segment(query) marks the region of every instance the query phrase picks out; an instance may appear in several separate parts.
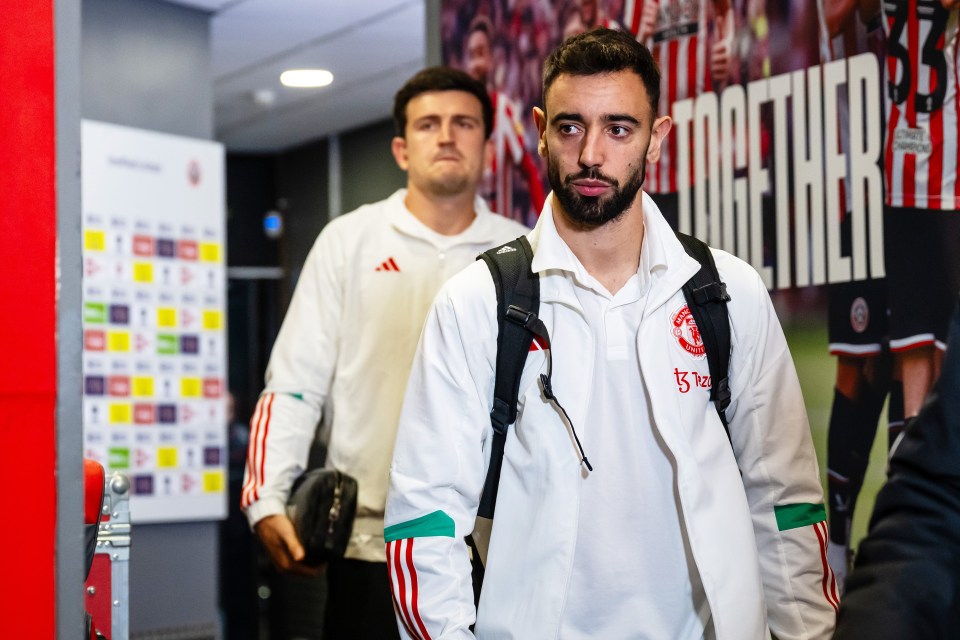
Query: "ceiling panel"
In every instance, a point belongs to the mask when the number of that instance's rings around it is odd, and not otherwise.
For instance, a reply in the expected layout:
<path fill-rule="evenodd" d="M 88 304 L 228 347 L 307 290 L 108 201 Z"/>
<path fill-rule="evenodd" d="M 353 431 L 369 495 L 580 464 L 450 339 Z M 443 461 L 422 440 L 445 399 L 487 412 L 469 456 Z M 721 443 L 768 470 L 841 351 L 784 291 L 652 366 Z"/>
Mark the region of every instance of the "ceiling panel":
<path fill-rule="evenodd" d="M 216 137 L 232 151 L 274 152 L 389 117 L 393 95 L 404 79 L 423 66 L 425 58 L 425 0 L 168 0 L 176 3 L 211 12 L 211 45 Z M 284 69 L 318 67 L 330 70 L 335 78 L 332 85 L 317 89 L 293 89 L 280 86 L 279 75 Z"/>

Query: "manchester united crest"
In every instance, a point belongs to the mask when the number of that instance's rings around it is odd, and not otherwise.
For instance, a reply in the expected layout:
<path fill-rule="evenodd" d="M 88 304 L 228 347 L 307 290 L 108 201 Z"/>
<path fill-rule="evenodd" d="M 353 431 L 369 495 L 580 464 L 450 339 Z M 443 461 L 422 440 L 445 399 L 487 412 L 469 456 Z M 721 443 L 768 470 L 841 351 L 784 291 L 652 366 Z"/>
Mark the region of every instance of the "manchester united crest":
<path fill-rule="evenodd" d="M 671 319 L 672 333 L 680 347 L 696 359 L 701 359 L 705 357 L 706 351 L 699 329 L 688 306 L 685 304 L 674 313 Z"/>

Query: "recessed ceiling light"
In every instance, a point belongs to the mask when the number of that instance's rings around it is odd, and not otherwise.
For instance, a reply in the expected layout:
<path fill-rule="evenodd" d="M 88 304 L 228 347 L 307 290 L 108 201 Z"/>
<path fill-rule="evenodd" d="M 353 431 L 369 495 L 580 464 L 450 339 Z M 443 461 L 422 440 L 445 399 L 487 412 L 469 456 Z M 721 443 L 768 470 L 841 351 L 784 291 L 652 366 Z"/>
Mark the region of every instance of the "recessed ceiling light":
<path fill-rule="evenodd" d="M 281 74 L 280 79 L 281 83 L 285 86 L 303 88 L 321 87 L 329 85 L 333 80 L 333 74 L 329 71 L 321 69 L 295 69 L 285 71 Z"/>

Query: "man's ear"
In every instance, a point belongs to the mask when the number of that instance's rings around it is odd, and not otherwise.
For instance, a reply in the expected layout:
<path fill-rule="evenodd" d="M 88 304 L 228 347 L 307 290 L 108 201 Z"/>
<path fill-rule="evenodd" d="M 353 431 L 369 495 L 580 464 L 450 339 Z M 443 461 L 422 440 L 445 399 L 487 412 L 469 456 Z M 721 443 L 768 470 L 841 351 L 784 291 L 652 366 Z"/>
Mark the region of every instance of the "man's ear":
<path fill-rule="evenodd" d="M 406 171 L 408 167 L 407 149 L 405 139 L 399 136 L 395 136 L 392 140 L 391 146 L 391 150 L 396 162 L 400 169 Z"/>
<path fill-rule="evenodd" d="M 656 119 L 652 128 L 651 137 L 646 156 L 647 163 L 656 163 L 659 159 L 662 145 L 672 126 L 672 122 L 670 116 L 662 116 Z"/>
<path fill-rule="evenodd" d="M 494 161 L 495 153 L 495 145 L 492 136 L 485 141 L 483 152 L 483 168 L 491 167 Z"/>
<path fill-rule="evenodd" d="M 547 122 L 546 113 L 538 107 L 533 107 L 533 115 L 538 131 L 538 145 L 537 149 L 538 153 L 541 157 L 546 157 L 546 150 L 547 152 L 545 137 Z"/>

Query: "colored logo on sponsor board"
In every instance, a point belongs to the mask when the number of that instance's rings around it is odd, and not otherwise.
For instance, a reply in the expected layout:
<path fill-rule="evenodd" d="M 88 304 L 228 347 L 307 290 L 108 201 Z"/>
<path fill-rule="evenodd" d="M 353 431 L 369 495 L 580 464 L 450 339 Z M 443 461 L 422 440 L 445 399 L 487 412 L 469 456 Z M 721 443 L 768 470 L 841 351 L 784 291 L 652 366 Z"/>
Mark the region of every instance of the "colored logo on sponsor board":
<path fill-rule="evenodd" d="M 199 398 L 202 394 L 202 386 L 200 378 L 190 377 L 181 378 L 181 396 L 185 398 Z"/>
<path fill-rule="evenodd" d="M 84 330 L 84 349 L 88 351 L 104 351 L 106 348 L 106 333 L 102 330 Z"/>
<path fill-rule="evenodd" d="M 219 447 L 205 447 L 203 450 L 203 455 L 204 465 L 209 466 L 216 466 L 221 463 L 222 455 L 222 449 Z"/>
<path fill-rule="evenodd" d="M 200 260 L 204 262 L 218 262 L 220 259 L 220 245 L 217 243 L 201 242 L 199 246 L 199 252 Z"/>
<path fill-rule="evenodd" d="M 112 447 L 108 449 L 108 466 L 112 469 L 125 469 L 129 468 L 130 458 L 129 453 L 129 449 L 124 447 Z"/>
<path fill-rule="evenodd" d="M 166 238 L 161 238 L 156 240 L 156 254 L 161 257 L 168 258 L 172 258 L 176 256 L 176 244 L 174 240 Z"/>
<path fill-rule="evenodd" d="M 204 310 L 202 323 L 205 330 L 217 330 L 221 329 L 223 323 L 222 320 L 222 312 L 215 310 Z"/>
<path fill-rule="evenodd" d="M 163 424 L 175 424 L 177 421 L 177 409 L 176 405 L 165 404 L 157 405 L 157 422 Z"/>
<path fill-rule="evenodd" d="M 125 397 L 130 395 L 130 380 L 128 376 L 110 376 L 107 383 L 109 395 L 119 397 Z"/>
<path fill-rule="evenodd" d="M 102 376 L 86 376 L 84 382 L 84 391 L 85 395 L 98 396 L 105 394 L 106 386 L 106 379 Z"/>
<path fill-rule="evenodd" d="M 184 354 L 199 354 L 199 340 L 197 336 L 193 335 L 180 335 L 180 351 Z"/>
<path fill-rule="evenodd" d="M 133 493 L 139 495 L 152 495 L 154 492 L 154 479 L 152 475 L 135 475 L 133 478 Z"/>
<path fill-rule="evenodd" d="M 101 324 L 106 322 L 107 314 L 107 305 L 103 303 L 87 302 L 84 305 L 84 312 L 83 319 L 84 323 L 95 324 Z"/>
<path fill-rule="evenodd" d="M 212 470 L 203 472 L 203 489 L 205 493 L 220 493 L 223 491 L 224 483 L 224 475 L 222 471 L 214 471 Z"/>
<path fill-rule="evenodd" d="M 171 468 L 177 466 L 178 454 L 178 449 L 174 447 L 159 447 L 157 450 L 157 466 L 161 468 Z"/>
<path fill-rule="evenodd" d="M 132 415 L 132 406 L 128 403 L 110 403 L 108 410 L 109 420 L 110 424 L 130 424 Z"/>
<path fill-rule="evenodd" d="M 152 237 L 143 235 L 135 235 L 133 238 L 133 254 L 140 256 L 154 256 L 154 241 Z"/>
<path fill-rule="evenodd" d="M 107 334 L 107 350 L 113 352 L 130 352 L 130 334 L 126 331 L 109 331 Z"/>
<path fill-rule="evenodd" d="M 110 323 L 113 324 L 125 325 L 129 324 L 130 309 L 128 305 L 110 305 L 109 309 Z"/>
<path fill-rule="evenodd" d="M 146 283 L 152 283 L 154 278 L 153 269 L 153 264 L 149 262 L 134 262 L 133 267 L 133 278 L 135 282 Z"/>
<path fill-rule="evenodd" d="M 105 251 L 106 247 L 106 233 L 101 230 L 86 230 L 84 233 L 84 249 L 88 251 Z"/>
<path fill-rule="evenodd" d="M 157 324 L 159 327 L 170 328 L 175 328 L 177 325 L 177 311 L 175 308 L 163 307 L 157 308 Z"/>
<path fill-rule="evenodd" d="M 217 398 L 221 397 L 223 388 L 222 381 L 218 378 L 205 378 L 203 381 L 203 396 L 206 398 Z"/>
<path fill-rule="evenodd" d="M 155 422 L 156 417 L 156 413 L 153 405 L 149 404 L 138 403 L 134 405 L 133 411 L 135 424 L 151 424 Z"/>
<path fill-rule="evenodd" d="M 156 336 L 157 342 L 157 353 L 161 355 L 174 355 L 178 354 L 177 345 L 178 340 L 176 335 L 166 334 L 159 334 Z"/>
<path fill-rule="evenodd" d="M 181 259 L 194 261 L 198 259 L 199 253 L 198 245 L 196 241 L 188 240 L 182 240 L 177 243 L 177 256 Z"/>
<path fill-rule="evenodd" d="M 144 376 L 136 376 L 132 378 L 132 395 L 135 397 L 152 397 L 154 392 L 154 381 L 152 377 Z"/>

